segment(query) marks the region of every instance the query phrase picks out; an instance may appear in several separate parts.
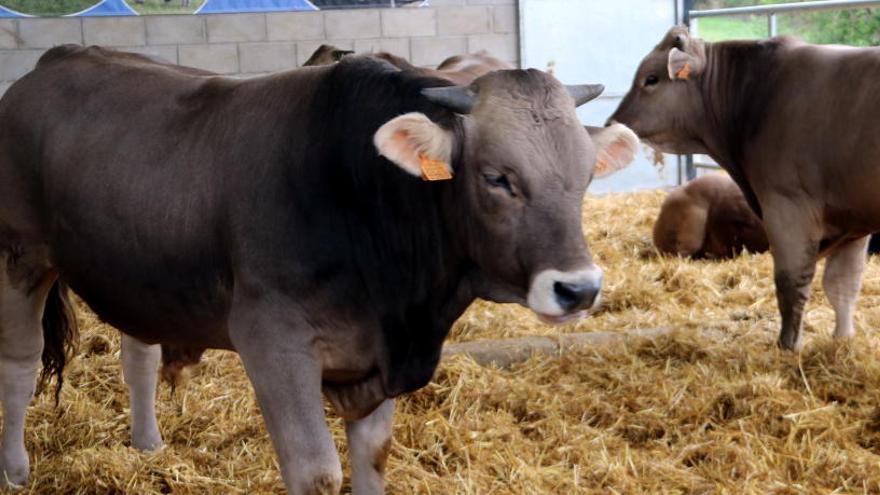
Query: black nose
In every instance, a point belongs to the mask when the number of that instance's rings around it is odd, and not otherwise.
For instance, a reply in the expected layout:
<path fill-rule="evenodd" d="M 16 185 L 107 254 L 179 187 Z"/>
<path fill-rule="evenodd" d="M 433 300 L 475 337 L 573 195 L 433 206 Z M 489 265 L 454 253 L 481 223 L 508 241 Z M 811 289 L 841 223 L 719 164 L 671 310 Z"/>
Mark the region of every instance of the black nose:
<path fill-rule="evenodd" d="M 571 311 L 577 309 L 585 309 L 590 307 L 595 301 L 601 287 L 596 282 L 580 283 L 554 282 L 554 292 L 556 300 L 560 307 L 565 311 Z"/>

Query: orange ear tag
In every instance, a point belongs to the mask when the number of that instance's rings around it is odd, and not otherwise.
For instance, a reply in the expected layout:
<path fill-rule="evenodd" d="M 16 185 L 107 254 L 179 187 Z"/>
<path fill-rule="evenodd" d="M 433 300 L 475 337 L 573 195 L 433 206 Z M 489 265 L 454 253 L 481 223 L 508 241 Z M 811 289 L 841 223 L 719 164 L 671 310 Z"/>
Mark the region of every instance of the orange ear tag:
<path fill-rule="evenodd" d="M 676 74 L 676 78 L 685 80 L 689 78 L 689 75 L 691 71 L 691 68 L 690 63 L 685 63 L 684 67 L 677 72 Z"/>
<path fill-rule="evenodd" d="M 452 175 L 447 164 L 441 161 L 432 159 L 423 154 L 419 154 L 421 173 L 422 171 L 422 179 L 428 181 L 433 181 L 448 180 L 452 179 Z"/>

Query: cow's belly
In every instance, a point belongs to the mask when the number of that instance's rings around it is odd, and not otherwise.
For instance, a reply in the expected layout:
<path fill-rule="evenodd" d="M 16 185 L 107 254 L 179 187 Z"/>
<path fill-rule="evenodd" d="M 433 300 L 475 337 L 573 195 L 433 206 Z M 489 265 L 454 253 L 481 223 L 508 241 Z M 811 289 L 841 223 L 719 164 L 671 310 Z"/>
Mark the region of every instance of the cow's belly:
<path fill-rule="evenodd" d="M 100 318 L 128 334 L 150 343 L 174 343 L 216 348 L 230 348 L 226 324 L 231 299 L 232 277 L 224 268 L 223 259 L 212 249 L 201 249 L 193 243 L 180 242 L 176 247 L 169 237 L 152 238 L 132 232 L 106 232 L 101 234 L 84 226 L 78 233 L 56 233 L 51 243 L 53 261 L 62 278 L 96 313 Z"/>
<path fill-rule="evenodd" d="M 166 285 L 154 285 L 153 281 L 125 282 L 123 276 L 117 281 L 111 280 L 115 276 L 109 273 L 95 274 L 84 273 L 76 268 L 68 270 L 61 266 L 61 273 L 71 287 L 93 310 L 100 318 L 120 330 L 148 343 L 163 343 L 211 348 L 231 349 L 226 322 L 229 298 L 222 287 L 201 287 L 191 283 L 188 287 Z"/>
<path fill-rule="evenodd" d="M 827 174 L 825 180 L 825 196 L 824 212 L 825 236 L 829 238 L 838 237 L 857 237 L 880 231 L 880 196 L 876 193 L 880 185 L 880 152 L 875 160 L 864 160 L 840 164 Z"/>
<path fill-rule="evenodd" d="M 138 176 L 139 168 L 114 170 L 103 162 L 83 160 L 82 171 L 55 163 L 46 166 L 53 171 L 44 178 L 47 209 L 45 227 L 53 261 L 63 280 L 105 321 L 131 335 L 151 343 L 167 343 L 230 348 L 225 322 L 231 299 L 232 277 L 227 260 L 228 247 L 220 240 L 219 206 L 206 199 L 208 195 L 183 173 L 177 182 L 156 179 L 161 174 Z"/>

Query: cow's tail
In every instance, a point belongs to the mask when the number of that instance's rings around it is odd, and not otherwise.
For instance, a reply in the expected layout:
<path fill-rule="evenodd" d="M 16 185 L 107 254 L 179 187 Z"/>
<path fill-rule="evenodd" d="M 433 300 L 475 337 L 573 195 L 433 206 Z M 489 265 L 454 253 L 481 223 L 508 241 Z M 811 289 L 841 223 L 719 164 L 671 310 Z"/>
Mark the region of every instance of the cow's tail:
<path fill-rule="evenodd" d="M 59 280 L 55 282 L 50 291 L 47 298 L 42 319 L 44 346 L 42 354 L 42 369 L 38 382 L 38 391 L 42 391 L 51 379 L 53 375 L 56 379 L 55 401 L 58 405 L 60 392 L 63 384 L 63 370 L 69 358 L 74 354 L 78 335 L 78 330 L 75 312 L 69 299 L 67 286 Z"/>

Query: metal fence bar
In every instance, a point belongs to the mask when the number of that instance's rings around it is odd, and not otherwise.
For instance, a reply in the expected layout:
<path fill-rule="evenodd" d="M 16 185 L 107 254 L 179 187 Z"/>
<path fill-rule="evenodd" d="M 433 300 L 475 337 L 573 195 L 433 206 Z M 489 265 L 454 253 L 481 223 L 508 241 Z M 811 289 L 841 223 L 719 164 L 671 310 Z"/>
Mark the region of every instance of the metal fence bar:
<path fill-rule="evenodd" d="M 761 14 L 768 15 L 774 13 L 801 11 L 836 10 L 840 10 L 853 8 L 872 7 L 880 6 L 880 1 L 876 0 L 825 0 L 821 1 L 810 1 L 806 2 L 777 4 L 702 10 L 693 10 L 689 11 L 689 15 L 690 19 L 705 17 L 727 16 L 734 15 L 750 15 Z"/>
<path fill-rule="evenodd" d="M 703 10 L 688 10 L 686 16 L 691 34 L 698 37 L 699 18 L 742 15 L 767 15 L 768 36 L 772 37 L 778 35 L 777 13 L 802 12 L 826 10 L 841 10 L 859 8 L 880 7 L 880 0 L 825 0 L 794 3 L 789 3 Z M 721 167 L 713 163 L 707 163 L 695 162 L 694 156 L 689 154 L 684 158 L 686 181 L 696 178 L 698 169 L 720 169 Z"/>

